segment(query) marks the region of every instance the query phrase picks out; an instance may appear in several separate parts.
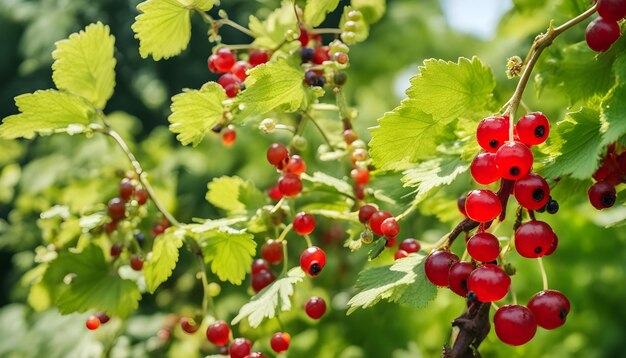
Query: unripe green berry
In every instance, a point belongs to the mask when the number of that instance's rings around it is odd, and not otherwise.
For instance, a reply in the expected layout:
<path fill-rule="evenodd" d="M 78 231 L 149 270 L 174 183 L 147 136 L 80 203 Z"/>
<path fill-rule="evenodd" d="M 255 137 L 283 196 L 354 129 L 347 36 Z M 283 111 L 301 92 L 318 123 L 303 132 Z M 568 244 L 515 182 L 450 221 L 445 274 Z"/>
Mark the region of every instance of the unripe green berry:
<path fill-rule="evenodd" d="M 349 20 L 353 21 L 357 21 L 361 20 L 362 16 L 362 14 L 360 11 L 356 10 L 352 10 L 348 12 L 347 16 Z"/>
<path fill-rule="evenodd" d="M 341 35 L 341 37 L 342 41 L 349 45 L 356 43 L 356 34 L 353 32 L 343 32 Z"/>
<path fill-rule="evenodd" d="M 294 136 L 291 143 L 296 150 L 302 151 L 306 149 L 308 145 L 308 142 L 306 138 L 302 136 L 298 135 L 297 135 L 295 136 Z"/>

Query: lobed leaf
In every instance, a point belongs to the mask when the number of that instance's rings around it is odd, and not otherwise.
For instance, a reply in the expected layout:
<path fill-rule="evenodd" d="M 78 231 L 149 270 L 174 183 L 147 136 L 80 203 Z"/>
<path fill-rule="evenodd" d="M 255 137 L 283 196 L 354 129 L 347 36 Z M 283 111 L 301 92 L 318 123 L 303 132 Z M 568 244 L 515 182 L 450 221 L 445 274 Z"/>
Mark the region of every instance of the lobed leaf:
<path fill-rule="evenodd" d="M 616 141 L 621 137 L 626 134 L 626 86 L 618 86 L 611 91 L 608 96 L 601 104 L 601 123 L 602 145 L 608 145 Z"/>
<path fill-rule="evenodd" d="M 199 235 L 198 240 L 205 256 L 205 262 L 210 263 L 212 272 L 216 274 L 221 281 L 228 281 L 237 285 L 241 284 L 251 266 L 256 247 L 256 243 L 253 238 L 253 235 L 242 230 L 237 230 L 227 227 L 220 227 L 220 228 L 204 232 Z"/>
<path fill-rule="evenodd" d="M 179 250 L 182 245 L 185 234 L 185 230 L 182 229 L 170 228 L 163 234 L 158 236 L 154 241 L 152 251 L 148 260 L 144 263 L 143 272 L 145 277 L 147 288 L 150 293 L 154 293 L 157 288 L 170 277 L 179 259 Z"/>
<path fill-rule="evenodd" d="M 263 21 L 254 16 L 250 16 L 248 26 L 250 30 L 255 36 L 254 45 L 261 48 L 272 49 L 278 48 L 285 40 L 285 34 L 290 30 L 298 33 L 298 22 L 293 7 L 292 1 L 283 1 L 281 7 L 275 10 Z"/>
<path fill-rule="evenodd" d="M 208 185 L 208 191 L 205 198 L 212 204 L 217 207 L 226 210 L 231 215 L 253 213 L 259 208 L 267 203 L 267 196 L 257 188 L 253 182 L 236 176 L 231 177 L 223 176 L 222 177 L 213 179 Z"/>
<path fill-rule="evenodd" d="M 327 14 L 335 10 L 338 5 L 339 0 L 307 0 L 307 2 L 304 11 L 304 22 L 314 27 L 315 27 L 321 24 L 325 19 Z"/>
<path fill-rule="evenodd" d="M 443 185 L 448 185 L 454 181 L 456 177 L 464 172 L 468 169 L 469 164 L 456 155 L 446 155 L 425 161 L 415 168 L 405 171 L 402 180 L 405 186 L 416 187 L 415 194 L 414 203 L 419 203 L 432 190 Z"/>

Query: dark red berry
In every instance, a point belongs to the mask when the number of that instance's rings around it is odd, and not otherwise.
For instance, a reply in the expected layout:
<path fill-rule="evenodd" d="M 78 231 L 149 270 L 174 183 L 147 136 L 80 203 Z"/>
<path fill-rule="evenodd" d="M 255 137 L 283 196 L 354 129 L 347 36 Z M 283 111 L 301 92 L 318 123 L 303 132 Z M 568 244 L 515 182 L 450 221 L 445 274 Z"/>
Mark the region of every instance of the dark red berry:
<path fill-rule="evenodd" d="M 98 312 L 97 314 L 96 312 L 96 316 L 99 320 L 101 324 L 106 324 L 108 321 L 109 323 L 110 318 L 108 315 L 103 312 Z"/>
<path fill-rule="evenodd" d="M 504 178 L 512 180 L 517 180 L 527 175 L 529 172 L 534 160 L 533 154 L 527 146 L 520 142 L 505 142 L 496 153 L 495 161 L 499 174 Z"/>
<path fill-rule="evenodd" d="M 365 196 L 365 186 L 364 184 L 354 183 L 354 191 L 355 197 L 359 200 L 364 200 Z"/>
<path fill-rule="evenodd" d="M 400 249 L 394 253 L 394 260 L 399 260 L 399 259 L 407 257 L 410 254 L 404 250 Z"/>
<path fill-rule="evenodd" d="M 545 179 L 538 175 L 531 173 L 515 182 L 514 189 L 514 196 L 520 205 L 529 210 L 536 210 L 544 206 L 548 203 L 550 196 L 550 189 Z"/>
<path fill-rule="evenodd" d="M 418 241 L 412 238 L 410 238 L 402 241 L 399 247 L 400 250 L 404 250 L 408 253 L 413 253 L 418 252 L 421 246 Z"/>
<path fill-rule="evenodd" d="M 475 156 L 470 166 L 470 171 L 472 176 L 476 182 L 480 184 L 487 185 L 492 183 L 500 179 L 501 177 L 496 167 L 495 162 L 495 153 L 486 152 L 484 153 L 480 153 Z"/>
<path fill-rule="evenodd" d="M 279 201 L 283 196 L 283 195 L 278 187 L 278 185 L 275 185 L 268 189 L 268 193 L 269 197 L 275 201 Z"/>
<path fill-rule="evenodd" d="M 289 158 L 289 159 L 285 167 L 285 172 L 288 173 L 292 173 L 298 175 L 299 175 L 303 174 L 306 170 L 306 165 L 304 160 L 298 155 L 294 155 Z"/>
<path fill-rule="evenodd" d="M 274 240 L 270 239 L 265 242 L 262 247 L 261 252 L 263 258 L 268 262 L 275 265 L 281 262 L 283 257 L 283 246 L 281 241 Z"/>
<path fill-rule="evenodd" d="M 306 28 L 301 26 L 299 29 L 300 31 L 300 35 L 298 39 L 302 47 L 307 46 L 309 42 L 310 38 L 310 37 Z"/>
<path fill-rule="evenodd" d="M 358 136 L 354 130 L 350 129 L 346 129 L 345 131 L 344 129 L 343 135 L 344 141 L 349 145 L 351 144 L 358 139 Z"/>
<path fill-rule="evenodd" d="M 313 62 L 316 64 L 321 64 L 325 61 L 329 61 L 330 60 L 329 47 L 327 46 L 322 46 L 315 48 Z"/>
<path fill-rule="evenodd" d="M 137 271 L 141 271 L 143 267 L 143 261 L 140 257 L 136 256 L 132 256 L 130 261 L 130 265 L 133 270 Z"/>
<path fill-rule="evenodd" d="M 469 193 L 466 199 L 465 208 L 467 216 L 471 219 L 478 222 L 487 222 L 493 220 L 501 214 L 502 206 L 500 201 L 496 194 L 489 190 L 479 189 L 481 190 L 474 190 Z"/>
<path fill-rule="evenodd" d="M 519 140 L 526 145 L 537 145 L 545 142 L 548 137 L 550 129 L 550 125 L 546 116 L 540 112 L 535 112 L 533 113 L 529 113 L 520 118 L 515 127 Z"/>
<path fill-rule="evenodd" d="M 558 247 L 558 236 L 555 234 L 553 238 L 553 240 L 549 248 L 544 255 L 545 256 L 549 256 L 553 254 L 555 252 Z"/>
<path fill-rule="evenodd" d="M 322 317 L 326 311 L 326 304 L 324 300 L 320 297 L 312 297 L 306 302 L 305 307 L 305 311 L 308 316 L 313 319 L 318 319 Z"/>
<path fill-rule="evenodd" d="M 300 178 L 298 175 L 291 173 L 286 173 L 280 178 L 278 183 L 278 187 L 280 191 L 284 196 L 291 197 L 298 195 L 302 189 L 302 183 Z"/>
<path fill-rule="evenodd" d="M 466 197 L 467 199 L 466 195 L 461 195 L 457 200 L 457 207 L 459 211 L 462 215 L 467 217 L 466 211 L 465 209 Z"/>
<path fill-rule="evenodd" d="M 500 246 L 497 237 L 490 233 L 482 232 L 474 235 L 468 240 L 466 245 L 468 253 L 474 260 L 482 262 L 490 262 L 495 260 L 498 258 L 500 251 Z"/>
<path fill-rule="evenodd" d="M 597 52 L 602 52 L 608 50 L 611 46 L 620 36 L 620 29 L 619 24 L 615 21 L 606 19 L 599 17 L 587 25 L 585 36 L 588 47 Z"/>
<path fill-rule="evenodd" d="M 123 200 L 119 198 L 112 198 L 108 203 L 108 210 L 107 210 L 109 217 L 115 221 L 123 219 L 125 216 L 125 204 Z"/>
<path fill-rule="evenodd" d="M 385 245 L 385 247 L 389 247 L 387 248 L 394 247 L 397 243 L 397 238 L 395 237 L 386 237 L 385 240 L 386 240 Z"/>
<path fill-rule="evenodd" d="M 231 73 L 235 76 L 242 82 L 246 79 L 247 76 L 246 71 L 251 67 L 249 63 L 245 61 L 237 61 L 233 67 L 231 69 Z"/>
<path fill-rule="evenodd" d="M 101 323 L 99 319 L 96 315 L 90 315 L 86 322 L 86 327 L 90 330 L 95 330 L 99 328 Z"/>
<path fill-rule="evenodd" d="M 253 290 L 257 293 L 262 290 L 269 285 L 274 281 L 276 277 L 274 273 L 269 269 L 264 269 L 252 276 L 252 279 L 251 283 Z"/>
<path fill-rule="evenodd" d="M 187 333 L 192 334 L 196 332 L 201 327 L 191 318 L 183 317 L 180 322 L 182 330 Z"/>
<path fill-rule="evenodd" d="M 263 259 L 259 258 L 259 259 L 254 260 L 252 264 L 251 271 L 252 275 L 257 275 L 260 271 L 265 270 L 269 270 L 270 268 L 268 264 L 268 262 Z"/>
<path fill-rule="evenodd" d="M 119 221 L 117 220 L 113 220 L 113 221 L 106 223 L 103 226 L 104 231 L 108 234 L 110 234 L 116 230 L 117 230 L 119 223 Z"/>
<path fill-rule="evenodd" d="M 482 148 L 488 152 L 495 153 L 509 138 L 509 117 L 492 117 L 494 116 L 483 119 L 479 124 L 476 133 L 478 143 Z"/>
<path fill-rule="evenodd" d="M 217 81 L 224 89 L 226 93 L 229 98 L 235 97 L 239 91 L 241 82 L 236 76 L 230 73 L 225 73 Z"/>
<path fill-rule="evenodd" d="M 455 262 L 450 266 L 449 273 L 449 288 L 455 293 L 465 298 L 468 293 L 468 285 L 467 281 L 471 272 L 476 268 L 474 264 L 470 262 Z"/>
<path fill-rule="evenodd" d="M 269 61 L 269 56 L 268 52 L 261 50 L 254 50 L 249 53 L 249 64 L 253 67 L 255 67 L 261 64 L 263 64 Z"/>
<path fill-rule="evenodd" d="M 358 216 L 361 223 L 367 223 L 370 219 L 371 217 L 377 210 L 374 206 L 367 204 L 362 206 L 359 210 Z"/>
<path fill-rule="evenodd" d="M 367 184 L 369 181 L 369 170 L 365 168 L 354 168 L 356 169 L 352 169 L 351 173 L 350 173 L 355 182 L 355 183 L 362 184 Z"/>
<path fill-rule="evenodd" d="M 224 73 L 229 72 L 235 63 L 236 59 L 229 48 L 221 47 L 223 48 L 218 49 L 215 55 L 216 55 L 213 59 L 213 66 L 217 73 Z"/>
<path fill-rule="evenodd" d="M 449 282 L 449 271 L 452 264 L 459 261 L 459 257 L 450 251 L 438 250 L 431 253 L 426 259 L 424 270 L 427 277 L 433 285 L 444 287 L 448 286 Z"/>
<path fill-rule="evenodd" d="M 597 209 L 600 210 L 611 207 L 615 204 L 616 198 L 616 191 L 615 187 L 611 184 L 605 181 L 601 181 L 594 184 L 589 188 L 587 193 L 591 204 Z"/>
<path fill-rule="evenodd" d="M 321 271 L 325 265 L 326 261 L 326 255 L 323 250 L 316 246 L 312 246 L 303 251 L 300 257 L 300 265 L 303 271 L 310 276 L 314 277 L 318 275 Z"/>
<path fill-rule="evenodd" d="M 132 195 L 134 190 L 134 186 L 129 178 L 125 178 L 120 182 L 119 187 L 119 197 L 124 201 L 128 201 Z"/>
<path fill-rule="evenodd" d="M 371 215 L 369 219 L 369 224 L 371 229 L 375 234 L 379 235 L 383 235 L 383 233 L 381 229 L 382 222 L 388 218 L 391 218 L 392 216 L 390 213 L 384 210 L 378 210 Z"/>
<path fill-rule="evenodd" d="M 618 21 L 626 17 L 626 1 L 622 0 L 597 0 L 597 11 L 600 16 L 605 19 L 609 20 Z"/>
<path fill-rule="evenodd" d="M 110 249 L 110 254 L 112 257 L 116 257 L 119 256 L 123 248 L 124 247 L 120 244 L 113 244 Z"/>
<path fill-rule="evenodd" d="M 491 302 L 501 300 L 508 292 L 510 287 L 511 279 L 499 266 L 492 264 L 483 264 L 483 265 L 475 269 L 470 275 L 468 279 L 468 289 L 475 293 L 479 301 L 484 302 Z"/>
<path fill-rule="evenodd" d="M 143 205 L 147 202 L 148 198 L 149 197 L 147 192 L 143 189 L 139 188 L 141 189 L 137 189 L 134 193 L 135 196 L 139 205 Z"/>
<path fill-rule="evenodd" d="M 272 337 L 270 343 L 272 349 L 277 353 L 279 353 L 288 350 L 290 344 L 290 340 L 291 338 L 289 334 L 281 332 L 276 332 Z"/>
<path fill-rule="evenodd" d="M 276 166 L 284 162 L 288 159 L 289 155 L 287 148 L 283 144 L 279 143 L 274 143 L 268 148 L 267 155 L 267 159 L 270 164 Z"/>
<path fill-rule="evenodd" d="M 529 301 L 527 306 L 533 313 L 539 326 L 545 329 L 554 329 L 563 325 L 570 310 L 570 305 L 569 301 L 561 292 L 554 290 L 544 290 L 534 295 Z"/>
<path fill-rule="evenodd" d="M 303 212 L 299 212 L 301 213 L 296 214 L 293 220 L 293 227 L 296 232 L 301 235 L 307 235 L 314 231 L 315 225 L 315 218 L 310 214 Z"/>
<path fill-rule="evenodd" d="M 537 324 L 533 313 L 526 307 L 518 305 L 506 305 L 499 308 L 494 316 L 494 327 L 496 334 L 501 341 L 510 345 L 517 346 L 525 344 L 533 338 L 537 329 Z"/>
<path fill-rule="evenodd" d="M 395 218 L 391 217 L 386 219 L 381 223 L 380 229 L 383 235 L 390 238 L 393 237 L 397 236 L 400 230 L 399 224 L 397 222 Z"/>
<path fill-rule="evenodd" d="M 161 224 L 156 224 L 152 229 L 152 233 L 153 237 L 156 237 L 162 234 L 163 234 L 167 227 Z"/>
<path fill-rule="evenodd" d="M 219 73 L 216 67 L 215 66 L 215 62 L 217 58 L 217 54 L 213 54 L 209 56 L 207 62 L 209 70 L 214 73 Z"/>
<path fill-rule="evenodd" d="M 227 345 L 230 337 L 230 329 L 228 325 L 225 321 L 216 321 L 207 328 L 206 335 L 207 339 L 212 343 L 218 346 L 222 346 Z"/>
<path fill-rule="evenodd" d="M 552 244 L 554 236 L 554 233 L 551 227 L 545 222 L 536 220 L 534 220 L 521 224 L 515 233 L 515 248 L 520 255 L 527 258 L 536 258 L 544 256 Z"/>
<path fill-rule="evenodd" d="M 252 345 L 251 341 L 247 339 L 243 338 L 234 339 L 229 348 L 229 353 L 231 358 L 243 358 L 250 354 Z"/>
<path fill-rule="evenodd" d="M 222 130 L 222 135 L 221 139 L 223 144 L 228 147 L 232 145 L 235 142 L 236 138 L 236 132 L 234 128 L 235 127 L 229 126 L 228 128 L 223 131 Z"/>

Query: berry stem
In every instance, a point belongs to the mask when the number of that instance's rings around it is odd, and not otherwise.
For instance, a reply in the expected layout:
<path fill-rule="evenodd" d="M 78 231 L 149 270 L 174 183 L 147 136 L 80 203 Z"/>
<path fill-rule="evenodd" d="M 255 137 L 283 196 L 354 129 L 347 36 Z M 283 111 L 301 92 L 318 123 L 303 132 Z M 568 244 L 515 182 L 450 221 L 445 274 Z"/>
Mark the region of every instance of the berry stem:
<path fill-rule="evenodd" d="M 286 197 L 282 197 L 275 205 L 270 211 L 270 215 L 271 214 L 275 213 L 278 209 L 282 207 L 282 206 L 286 200 Z"/>
<path fill-rule="evenodd" d="M 283 256 L 283 265 L 281 273 L 281 275 L 285 275 L 287 273 L 288 265 L 288 255 L 287 244 L 288 242 L 283 240 L 282 242 Z"/>
<path fill-rule="evenodd" d="M 315 126 L 318 130 L 332 152 L 334 148 L 329 139 L 324 131 L 314 118 L 308 113 L 306 112 L 302 112 L 304 117 L 310 120 Z"/>
<path fill-rule="evenodd" d="M 310 31 L 308 32 L 311 34 L 341 34 L 343 31 L 341 29 L 335 28 L 317 28 Z"/>
<path fill-rule="evenodd" d="M 312 247 L 313 245 L 311 240 L 309 236 L 310 235 L 304 235 L 304 238 L 308 246 L 308 247 Z"/>
<path fill-rule="evenodd" d="M 256 38 L 255 34 L 245 27 L 229 19 L 224 18 L 217 20 L 213 19 L 210 15 L 203 11 L 197 10 L 196 12 L 201 16 L 205 23 L 207 23 L 211 25 L 213 33 L 217 35 L 219 28 L 224 25 L 227 25 L 234 28 L 247 35 L 253 38 Z"/>
<path fill-rule="evenodd" d="M 542 257 L 537 258 L 542 278 L 543 288 L 543 290 L 548 290 L 549 287 L 548 282 L 547 274 L 545 270 L 544 263 L 543 265 Z"/>
<path fill-rule="evenodd" d="M 285 239 L 286 235 L 290 232 L 293 227 L 293 225 L 292 224 L 288 224 L 283 230 L 280 235 L 277 239 L 277 241 L 281 241 Z"/>

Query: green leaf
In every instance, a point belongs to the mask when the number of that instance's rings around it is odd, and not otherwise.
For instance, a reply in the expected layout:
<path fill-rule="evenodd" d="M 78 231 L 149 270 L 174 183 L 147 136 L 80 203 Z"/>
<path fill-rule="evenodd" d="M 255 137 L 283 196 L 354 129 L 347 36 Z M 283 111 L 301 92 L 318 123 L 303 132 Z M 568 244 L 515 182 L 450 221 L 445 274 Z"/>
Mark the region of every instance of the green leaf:
<path fill-rule="evenodd" d="M 114 47 L 115 39 L 110 33 L 110 28 L 99 22 L 87 26 L 85 30 L 70 35 L 68 39 L 56 42 L 56 50 L 51 54 L 55 61 L 52 66 L 53 72 L 52 77 L 56 87 L 87 99 L 97 108 L 102 109 L 113 93 L 115 85 L 115 69 Z"/>
<path fill-rule="evenodd" d="M 291 65 L 285 59 L 281 59 L 275 62 L 270 62 L 256 67 L 248 72 L 248 76 L 245 81 L 246 90 L 241 93 L 239 100 L 244 106 L 241 112 L 241 117 L 263 114 L 276 109 L 286 112 L 292 112 L 302 108 L 306 107 L 308 101 L 304 83 L 304 72 L 300 66 Z"/>
<path fill-rule="evenodd" d="M 140 43 L 139 52 L 142 57 L 147 58 L 150 54 L 156 62 L 163 58 L 167 59 L 180 53 L 187 47 L 191 34 L 190 16 L 192 11 L 196 9 L 203 11 L 207 11 L 211 9 L 215 0 L 194 0 L 190 1 L 166 0 L 148 0 L 138 4 L 137 9 L 142 13 L 136 17 L 131 29 L 135 32 L 135 38 L 139 39 Z"/>
<path fill-rule="evenodd" d="M 193 144 L 194 147 L 201 142 L 208 130 L 215 126 L 222 119 L 224 107 L 222 103 L 227 97 L 222 87 L 218 84 L 214 82 L 208 82 L 199 90 L 184 89 L 183 92 L 172 97 L 171 114 L 168 118 L 170 125 L 170 131 L 178 134 L 176 138 L 184 145 Z"/>
<path fill-rule="evenodd" d="M 308 174 L 304 173 L 301 175 L 301 179 L 315 184 L 315 186 L 318 190 L 320 188 L 340 193 L 350 193 L 354 190 L 351 185 L 344 181 L 331 176 L 325 173 L 317 171 L 319 172 L 313 172 L 313 176 L 309 176 Z"/>
<path fill-rule="evenodd" d="M 381 169 L 407 169 L 417 160 L 433 155 L 438 142 L 437 137 L 445 132 L 446 125 L 459 118 L 470 118 L 475 121 L 487 114 L 493 109 L 494 103 L 492 93 L 495 83 L 491 70 L 476 57 L 471 60 L 461 57 L 457 63 L 438 60 L 426 60 L 420 70 L 420 74 L 411 79 L 411 86 L 407 91 L 408 99 L 403 100 L 399 106 L 379 119 L 379 125 L 371 130 L 370 154 L 376 166 Z"/>
<path fill-rule="evenodd" d="M 304 11 L 304 22 L 314 27 L 315 27 L 321 24 L 324 20 L 327 14 L 333 11 L 337 6 L 340 0 L 307 0 L 307 2 Z"/>
<path fill-rule="evenodd" d="M 267 203 L 267 196 L 257 188 L 253 182 L 236 176 L 230 177 L 224 176 L 212 180 L 208 185 L 208 191 L 205 198 L 212 204 L 217 207 L 226 210 L 231 215 L 244 214 L 249 213 L 254 214 L 256 210 Z"/>
<path fill-rule="evenodd" d="M 122 279 L 116 274 L 112 272 L 106 261 L 101 248 L 93 244 L 86 247 L 83 251 L 78 253 L 64 252 L 60 253 L 58 258 L 51 263 L 45 275 L 51 275 L 56 276 L 60 274 L 65 275 L 72 274 L 71 284 L 64 286 L 56 299 L 56 304 L 62 314 L 95 310 L 103 311 L 112 316 L 126 317 L 137 308 L 141 295 L 137 286 L 133 281 Z"/>
<path fill-rule="evenodd" d="M 557 178 L 568 175 L 576 179 L 586 179 L 592 176 L 598 165 L 598 161 L 602 151 L 603 146 L 601 144 L 602 139 L 600 131 L 601 125 L 599 113 L 595 110 L 587 108 L 583 108 L 577 112 L 569 113 L 567 118 L 559 123 L 556 128 L 557 135 L 560 139 L 558 144 L 545 149 L 548 155 L 545 166 L 541 170 L 544 176 L 551 178 Z"/>
<path fill-rule="evenodd" d="M 160 284 L 166 281 L 171 275 L 178 261 L 179 255 L 178 249 L 182 246 L 185 234 L 185 230 L 181 229 L 168 229 L 164 234 L 157 237 L 154 242 L 151 255 L 144 265 L 143 270 L 148 291 L 153 294 Z"/>
<path fill-rule="evenodd" d="M 269 49 L 274 49 L 279 47 L 285 40 L 285 35 L 289 29 L 298 34 L 298 25 L 293 6 L 292 1 L 283 1 L 281 7 L 275 10 L 263 21 L 253 16 L 249 17 L 249 30 L 255 35 L 254 46 Z"/>
<path fill-rule="evenodd" d="M 378 238 L 373 244 L 369 252 L 368 253 L 368 259 L 371 261 L 375 259 L 384 251 L 386 243 L 386 239 L 382 238 Z"/>
<path fill-rule="evenodd" d="M 448 185 L 454 181 L 458 175 L 463 173 L 468 169 L 469 165 L 458 156 L 452 155 L 437 157 L 421 163 L 418 167 L 405 171 L 402 180 L 405 186 L 417 187 L 414 203 L 419 203 L 432 190 L 443 185 Z"/>
<path fill-rule="evenodd" d="M 256 328 L 266 318 L 272 318 L 276 316 L 278 311 L 287 311 L 291 310 L 291 304 L 290 297 L 294 292 L 294 285 L 302 281 L 305 276 L 304 272 L 299 267 L 295 267 L 258 293 L 247 303 L 241 307 L 237 316 L 232 320 L 231 324 L 235 325 L 246 317 L 251 327 Z"/>
<path fill-rule="evenodd" d="M 70 94 L 53 90 L 40 90 L 30 94 L 25 94 L 15 97 L 15 103 L 21 113 L 14 115 L 5 118 L 0 128 L 0 137 L 7 139 L 13 139 L 22 137 L 27 138 L 31 138 L 36 134 L 49 134 L 56 130 L 62 130 L 71 127 L 83 127 L 89 124 L 90 120 L 94 114 L 94 109 L 83 99 Z"/>
<path fill-rule="evenodd" d="M 426 279 L 424 272 L 424 264 L 426 256 L 421 254 L 413 254 L 405 258 L 398 260 L 392 265 L 370 268 L 360 273 L 355 287 L 359 291 L 348 303 L 349 308 L 347 313 L 350 314 L 358 308 L 367 308 L 373 306 L 381 300 L 385 300 L 411 306 L 417 308 L 425 307 L 429 301 L 433 299 L 436 295 L 436 287 Z"/>
<path fill-rule="evenodd" d="M 386 10 L 386 5 L 385 0 L 351 0 L 351 6 L 355 9 L 361 11 L 366 22 L 370 24 L 374 23 L 381 19 L 384 14 Z"/>
<path fill-rule="evenodd" d="M 602 127 L 601 125 L 602 141 L 602 145 L 608 145 L 616 141 L 626 133 L 626 86 L 619 86 L 612 90 L 607 98 L 602 103 L 601 117 Z"/>
<path fill-rule="evenodd" d="M 241 284 L 246 274 L 250 269 L 255 251 L 256 243 L 253 239 L 253 235 L 248 233 L 243 230 L 236 230 L 226 227 L 220 227 L 220 228 L 199 234 L 199 241 L 203 251 L 207 263 L 211 262 L 211 270 L 223 281 L 228 281 L 237 285 Z"/>
<path fill-rule="evenodd" d="M 202 234 L 202 233 L 217 229 L 221 227 L 225 227 L 242 222 L 246 221 L 248 219 L 245 217 L 236 217 L 232 218 L 224 218 L 216 220 L 202 220 L 202 223 L 196 224 L 189 224 L 182 227 L 189 231 L 193 234 Z"/>

